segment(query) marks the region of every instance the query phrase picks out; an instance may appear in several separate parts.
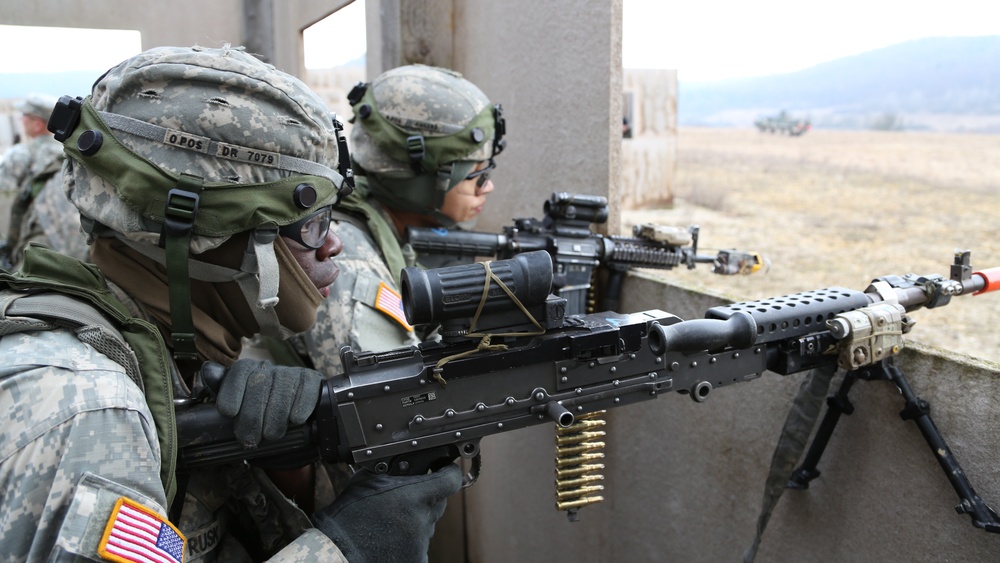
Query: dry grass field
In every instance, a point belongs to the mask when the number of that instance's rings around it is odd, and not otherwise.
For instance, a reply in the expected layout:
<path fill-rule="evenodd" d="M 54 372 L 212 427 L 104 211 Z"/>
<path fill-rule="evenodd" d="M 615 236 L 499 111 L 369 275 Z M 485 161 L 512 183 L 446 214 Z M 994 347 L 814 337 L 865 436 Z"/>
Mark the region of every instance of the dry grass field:
<path fill-rule="evenodd" d="M 670 208 L 624 211 L 622 217 L 623 228 L 646 222 L 678 226 L 701 225 L 700 254 L 712 254 L 720 248 L 758 250 L 772 261 L 768 274 L 732 277 L 710 275 L 707 265 L 691 270 L 674 270 L 660 273 L 683 284 L 713 291 L 735 300 L 747 300 L 836 285 L 863 290 L 872 278 L 885 274 L 936 273 L 947 275 L 955 250 L 971 249 L 974 269 L 1000 266 L 1000 136 L 867 131 L 811 131 L 800 137 L 775 136 L 748 129 L 680 129 L 674 205 Z M 956 298 L 945 308 L 913 312 L 916 323 L 909 339 L 996 362 L 1000 361 L 1000 292 Z"/>

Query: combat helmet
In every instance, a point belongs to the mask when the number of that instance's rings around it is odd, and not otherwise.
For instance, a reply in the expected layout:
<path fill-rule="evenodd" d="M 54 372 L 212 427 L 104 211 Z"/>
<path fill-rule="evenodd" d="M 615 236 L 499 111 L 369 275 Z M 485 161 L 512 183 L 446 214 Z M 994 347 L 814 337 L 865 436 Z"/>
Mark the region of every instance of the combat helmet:
<path fill-rule="evenodd" d="M 35 93 L 31 93 L 23 100 L 15 104 L 15 109 L 24 115 L 38 118 L 47 121 L 57 101 L 56 97 L 47 94 Z"/>
<path fill-rule="evenodd" d="M 323 215 L 351 189 L 349 158 L 342 129 L 320 99 L 297 79 L 232 46 L 218 49 L 165 47 L 148 50 L 113 67 L 98 80 L 87 99 L 62 97 L 48 124 L 67 154 L 64 172 L 66 193 L 79 210 L 88 237 L 113 237 L 166 268 L 175 354 L 178 359 L 194 359 L 189 278 L 215 283 L 233 281 L 239 285 L 263 334 L 289 336 L 278 316 L 279 261 L 273 241 Z M 237 269 L 199 260 L 198 255 L 218 247 L 238 233 L 250 233 L 243 262 Z"/>
<path fill-rule="evenodd" d="M 359 177 L 364 176 L 369 190 L 378 201 L 394 209 L 414 211 L 434 216 L 445 226 L 452 226 L 452 221 L 439 212 L 446 193 L 464 179 L 479 162 L 492 159 L 504 149 L 505 122 L 500 104 L 492 104 L 479 88 L 452 70 L 417 64 L 391 69 L 370 82 L 357 84 L 347 97 L 354 111 L 351 143 L 354 168 Z"/>

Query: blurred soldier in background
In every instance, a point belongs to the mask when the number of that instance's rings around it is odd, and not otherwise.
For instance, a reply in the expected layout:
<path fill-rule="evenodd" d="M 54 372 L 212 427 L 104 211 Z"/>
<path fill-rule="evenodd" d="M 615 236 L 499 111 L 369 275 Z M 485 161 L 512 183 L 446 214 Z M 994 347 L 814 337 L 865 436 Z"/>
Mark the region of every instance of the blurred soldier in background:
<path fill-rule="evenodd" d="M 329 374 L 342 372 L 338 348 L 347 344 L 357 351 L 381 351 L 416 344 L 421 340 L 406 322 L 397 289 L 401 269 L 415 264 L 419 258 L 403 240 L 407 226 L 452 228 L 458 225 L 472 225 L 495 186 L 488 176 L 495 167 L 494 157 L 502 151 L 505 124 L 500 106 L 492 104 L 479 88 L 452 70 L 412 64 L 389 70 L 367 84 L 356 85 L 348 97 L 354 111 L 351 146 L 357 189 L 336 209 L 334 230 L 345 243 L 345 251 L 337 258 L 342 272 L 318 314 L 316 325 L 304 336 L 309 357 L 317 370 Z M 421 264 L 426 267 L 437 267 L 444 264 Z"/>
<path fill-rule="evenodd" d="M 41 182 L 42 178 L 36 178 L 40 183 L 32 183 L 31 187 L 23 190 L 15 200 L 12 209 L 6 244 L 10 246 L 10 262 L 12 267 L 18 267 L 23 259 L 23 252 L 29 243 L 39 243 L 48 246 L 61 253 L 83 261 L 89 261 L 89 248 L 86 237 L 81 234 L 80 215 L 78 209 L 69 201 L 63 188 L 64 183 L 61 169 L 58 169 Z"/>
<path fill-rule="evenodd" d="M 62 145 L 54 140 L 52 135 L 47 129 L 47 121 L 57 101 L 56 97 L 40 94 L 31 94 L 15 108 L 22 113 L 21 121 L 25 139 L 7 151 L 0 162 L 0 193 L 6 193 L 5 201 L 13 201 L 10 207 L 5 206 L 0 212 L 10 216 L 5 242 L 0 246 L 0 265 L 7 267 L 17 261 L 15 247 L 19 246 L 22 230 L 32 202 L 50 180 L 58 175 L 63 156 Z"/>
<path fill-rule="evenodd" d="M 46 127 L 48 119 L 57 101 L 56 97 L 40 94 L 32 94 L 15 106 L 20 113 L 24 137 L 22 141 L 4 153 L 0 166 L 0 192 L 18 191 L 34 176 L 45 171 L 53 160 L 61 159 L 63 154 L 62 145 L 55 141 Z"/>
<path fill-rule="evenodd" d="M 310 459 L 282 459 L 265 466 L 239 462 L 193 472 L 178 472 L 175 409 L 203 400 L 199 369 L 207 359 L 229 367 L 216 399 L 220 413 L 234 418 L 235 439 L 249 449 L 308 419 L 317 403 L 322 376 L 313 370 L 239 358 L 241 339 L 259 333 L 282 339 L 308 329 L 338 272 L 332 260 L 342 245 L 329 228 L 333 206 L 348 192 L 346 148 L 325 105 L 302 82 L 228 45 L 221 49 L 161 47 L 139 54 L 103 74 L 86 100 L 62 98 L 50 123 L 66 150 L 65 191 L 84 218 L 95 265 L 86 264 L 36 245 L 27 247 L 20 271 L 0 274 L 0 543 L 4 560 L 229 561 L 425 561 L 429 539 L 449 495 L 460 490 L 461 473 L 455 464 L 425 475 L 393 477 L 361 471 L 335 501 L 322 465 Z M 138 526 L 153 530 L 152 535 L 129 533 Z"/>

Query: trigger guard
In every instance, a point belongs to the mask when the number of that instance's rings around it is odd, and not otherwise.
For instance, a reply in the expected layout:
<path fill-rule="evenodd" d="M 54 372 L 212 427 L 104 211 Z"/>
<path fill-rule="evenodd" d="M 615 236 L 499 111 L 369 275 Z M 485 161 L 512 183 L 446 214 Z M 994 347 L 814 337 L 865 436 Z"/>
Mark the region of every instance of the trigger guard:
<path fill-rule="evenodd" d="M 481 472 L 482 464 L 481 455 L 477 453 L 471 460 L 471 465 L 470 469 L 463 478 L 461 489 L 465 489 L 472 486 L 478 479 Z"/>

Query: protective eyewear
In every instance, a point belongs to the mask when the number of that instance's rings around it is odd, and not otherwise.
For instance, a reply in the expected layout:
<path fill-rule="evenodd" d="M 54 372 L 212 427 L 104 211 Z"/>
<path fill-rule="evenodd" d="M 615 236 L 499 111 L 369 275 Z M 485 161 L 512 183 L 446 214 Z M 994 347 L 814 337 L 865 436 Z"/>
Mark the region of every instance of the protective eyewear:
<path fill-rule="evenodd" d="M 279 228 L 279 235 L 289 238 L 310 249 L 319 249 L 325 242 L 332 220 L 332 206 L 327 206 L 314 213 L 309 215 L 294 223 Z"/>
<path fill-rule="evenodd" d="M 466 176 L 466 180 L 476 179 L 476 183 L 477 189 L 481 189 L 489 179 L 490 172 L 496 168 L 495 162 L 492 158 L 488 160 L 488 165 L 481 170 L 475 171 Z"/>

